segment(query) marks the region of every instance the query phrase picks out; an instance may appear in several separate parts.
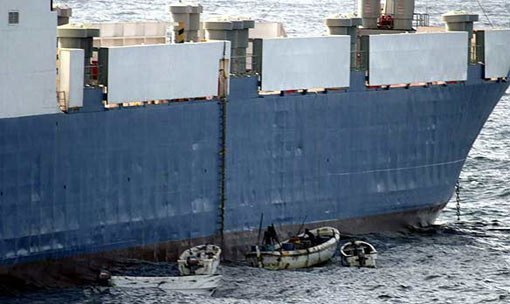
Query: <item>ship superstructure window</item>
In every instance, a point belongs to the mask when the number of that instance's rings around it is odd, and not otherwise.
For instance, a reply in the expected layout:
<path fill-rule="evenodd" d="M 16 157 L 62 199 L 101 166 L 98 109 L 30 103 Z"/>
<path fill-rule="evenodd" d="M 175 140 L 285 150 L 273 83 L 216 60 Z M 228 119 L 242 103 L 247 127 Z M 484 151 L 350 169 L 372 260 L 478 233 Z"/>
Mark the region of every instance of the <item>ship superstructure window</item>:
<path fill-rule="evenodd" d="M 8 14 L 8 21 L 9 25 L 15 25 L 19 24 L 19 12 L 17 11 L 10 11 Z"/>

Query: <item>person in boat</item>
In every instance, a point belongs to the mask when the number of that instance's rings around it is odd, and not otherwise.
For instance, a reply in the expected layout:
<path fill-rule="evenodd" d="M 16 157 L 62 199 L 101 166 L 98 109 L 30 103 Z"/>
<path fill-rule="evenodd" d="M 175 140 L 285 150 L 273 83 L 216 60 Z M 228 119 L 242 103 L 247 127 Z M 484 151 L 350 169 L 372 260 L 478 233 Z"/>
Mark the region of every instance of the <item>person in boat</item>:
<path fill-rule="evenodd" d="M 264 236 L 263 241 L 264 239 L 264 245 L 272 245 L 279 244 L 279 243 L 275 227 L 273 225 L 270 226 L 269 225 L 264 233 Z"/>
<path fill-rule="evenodd" d="M 197 269 L 201 268 L 204 266 L 200 263 L 200 257 L 198 257 L 194 255 L 191 255 L 187 257 L 185 267 L 189 269 L 191 275 L 195 275 Z"/>
<path fill-rule="evenodd" d="M 365 256 L 365 252 L 364 247 L 355 243 L 354 244 L 354 254 L 358 257 L 359 265 L 360 267 L 364 267 L 366 264 L 367 257 Z"/>
<path fill-rule="evenodd" d="M 316 245 L 317 241 L 316 237 L 309 229 L 305 229 L 304 235 L 303 239 L 306 240 L 310 241 L 312 247 Z"/>

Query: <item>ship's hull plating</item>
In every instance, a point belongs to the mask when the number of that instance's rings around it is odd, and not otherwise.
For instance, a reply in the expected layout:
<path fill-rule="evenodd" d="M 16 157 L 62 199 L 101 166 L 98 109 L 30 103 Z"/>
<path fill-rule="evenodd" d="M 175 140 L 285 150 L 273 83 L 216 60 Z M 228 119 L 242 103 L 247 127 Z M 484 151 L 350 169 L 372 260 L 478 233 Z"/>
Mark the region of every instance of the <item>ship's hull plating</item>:
<path fill-rule="evenodd" d="M 468 82 L 441 86 L 367 90 L 361 73 L 353 73 L 351 89 L 322 93 L 258 96 L 255 78 L 232 79 L 226 112 L 219 101 L 197 101 L 112 110 L 89 107 L 77 113 L 0 120 L 0 265 L 6 266 L 35 261 L 133 248 L 142 249 L 128 251 L 134 254 L 150 249 L 154 258 L 164 251 L 166 257 L 175 257 L 181 245 L 189 245 L 188 240 L 218 240 L 223 221 L 226 256 L 237 256 L 251 242 L 263 213 L 265 224 L 273 223 L 283 231 L 292 231 L 304 221 L 311 226 L 327 223 L 345 232 L 357 233 L 430 224 L 450 197 L 470 148 L 488 117 L 508 86 L 502 82 L 482 82 L 480 66 L 470 68 Z"/>
<path fill-rule="evenodd" d="M 121 269 L 129 265 L 133 258 L 159 262 L 175 261 L 182 252 L 192 246 L 205 243 L 220 242 L 219 238 L 211 237 L 201 237 L 187 240 L 161 242 L 156 244 L 146 245 L 91 254 L 74 255 L 66 258 L 25 263 L 12 266 L 0 266 L 0 292 L 7 292 L 13 287 L 22 289 L 27 288 L 53 287 L 58 288 L 67 287 L 96 281 L 98 273 L 101 269 L 120 266 Z M 433 223 L 440 211 L 446 204 L 442 204 L 423 209 L 406 211 L 388 214 L 322 222 L 308 223 L 306 227 L 311 229 L 326 226 L 334 227 L 348 234 L 359 234 L 377 231 L 400 231 L 407 232 L 410 228 L 427 226 Z M 228 245 L 226 255 L 233 259 L 242 259 L 256 241 L 258 234 L 258 230 L 246 230 L 233 233 L 226 233 L 224 242 Z M 301 228 L 301 224 L 277 227 L 278 232 L 283 239 L 293 235 Z"/>

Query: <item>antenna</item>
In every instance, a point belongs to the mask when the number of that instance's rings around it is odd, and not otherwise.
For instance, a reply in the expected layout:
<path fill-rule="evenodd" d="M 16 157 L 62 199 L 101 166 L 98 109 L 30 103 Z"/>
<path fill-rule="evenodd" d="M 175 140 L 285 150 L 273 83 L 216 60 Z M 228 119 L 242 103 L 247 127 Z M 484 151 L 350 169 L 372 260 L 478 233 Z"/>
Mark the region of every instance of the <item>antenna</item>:
<path fill-rule="evenodd" d="M 491 27 L 495 27 L 494 26 L 487 13 L 480 1 L 481 0 L 475 0 L 477 1 L 480 8 L 484 14 L 489 23 Z"/>

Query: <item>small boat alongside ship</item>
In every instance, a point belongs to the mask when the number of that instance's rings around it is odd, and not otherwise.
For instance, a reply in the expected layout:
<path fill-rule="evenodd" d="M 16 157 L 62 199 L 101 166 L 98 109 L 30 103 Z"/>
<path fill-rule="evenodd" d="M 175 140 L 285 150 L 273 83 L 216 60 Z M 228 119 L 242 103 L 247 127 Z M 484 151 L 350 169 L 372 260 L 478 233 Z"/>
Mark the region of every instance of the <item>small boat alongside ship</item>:
<path fill-rule="evenodd" d="M 220 247 L 212 244 L 208 244 L 206 245 L 202 245 L 190 248 L 184 251 L 180 256 L 178 260 L 178 265 L 180 274 L 184 276 L 191 275 L 212 275 L 217 273 L 217 270 L 220 263 L 221 249 Z"/>
<path fill-rule="evenodd" d="M 343 266 L 352 267 L 362 267 L 375 268 L 376 266 L 377 251 L 374 246 L 366 242 L 362 241 L 352 241 L 345 244 L 341 247 L 340 253 Z"/>
<path fill-rule="evenodd" d="M 221 282 L 221 275 L 198 275 L 194 276 L 164 277 L 113 276 L 111 281 L 113 286 L 119 288 L 155 288 L 170 292 L 178 292 L 188 294 L 212 295 L 215 291 Z"/>
<path fill-rule="evenodd" d="M 193 247 L 186 250 L 181 254 L 178 261 L 178 265 L 180 276 L 113 276 L 110 281 L 109 272 L 101 272 L 99 277 L 101 281 L 108 280 L 111 286 L 122 288 L 157 288 L 171 292 L 178 292 L 188 294 L 212 295 L 221 283 L 221 275 L 217 274 L 218 269 L 220 262 L 220 257 L 222 251 L 220 247 L 212 244 L 206 244 Z"/>
<path fill-rule="evenodd" d="M 307 230 L 302 234 L 280 243 L 276 240 L 276 244 L 272 244 L 265 238 L 265 244 L 261 246 L 253 246 L 252 251 L 245 256 L 251 266 L 272 270 L 297 269 L 310 267 L 322 264 L 330 260 L 335 254 L 340 238 L 340 233 L 336 228 L 328 227 L 316 228 L 318 229 Z"/>

